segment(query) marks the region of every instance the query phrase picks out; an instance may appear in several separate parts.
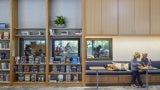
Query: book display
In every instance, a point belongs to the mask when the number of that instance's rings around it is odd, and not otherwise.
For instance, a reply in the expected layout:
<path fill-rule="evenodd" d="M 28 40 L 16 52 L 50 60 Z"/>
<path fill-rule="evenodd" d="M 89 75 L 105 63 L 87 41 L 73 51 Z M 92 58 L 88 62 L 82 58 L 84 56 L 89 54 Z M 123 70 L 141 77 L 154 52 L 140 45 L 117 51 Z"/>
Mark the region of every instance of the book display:
<path fill-rule="evenodd" d="M 7 24 L 5 23 L 0 23 L 0 83 L 9 83 L 10 81 L 10 72 L 11 74 L 10 69 L 10 32 L 9 34 L 10 29 L 8 27 L 7 29 Z"/>
<path fill-rule="evenodd" d="M 45 63 L 44 65 L 45 61 L 44 59 L 43 63 L 44 61 L 43 65 L 42 63 L 39 62 L 41 61 L 39 56 L 38 58 L 36 57 L 32 57 L 34 56 L 29 57 L 29 62 L 26 62 L 26 57 L 24 56 L 20 57 L 18 56 L 16 57 L 15 58 L 15 63 L 14 70 L 17 75 L 18 75 L 17 77 L 17 81 L 22 82 L 44 82 L 45 80 L 45 65 L 46 67 Z"/>
<path fill-rule="evenodd" d="M 74 64 L 76 63 L 72 64 L 70 61 L 70 63 L 66 62 L 68 63 L 50 63 L 50 75 L 49 82 L 55 82 L 53 83 L 58 82 L 62 82 L 60 83 L 67 82 L 76 82 L 81 81 L 81 78 L 78 77 L 82 77 L 82 68 L 80 63 Z M 66 59 L 68 59 L 67 57 Z"/>
<path fill-rule="evenodd" d="M 82 38 L 81 11 L 78 14 L 76 10 L 81 10 L 81 4 L 82 4 L 81 0 L 78 0 L 68 3 L 64 0 L 61 2 L 58 0 L 35 0 L 34 3 L 28 0 L 0 0 L 0 7 L 6 6 L 4 11 L 4 8 L 0 8 L 0 11 L 3 12 L 0 16 L 0 57 L 0 86 L 2 82 L 4 85 L 6 82 L 13 86 L 16 85 L 60 85 L 64 83 L 70 85 L 68 84 L 83 85 L 83 78 L 78 78 L 79 83 L 74 82 L 73 74 L 79 74 L 77 75 L 83 77 L 82 68 L 82 60 L 78 57 L 82 57 L 82 51 L 81 46 Z M 62 16 L 66 19 L 66 24 L 62 27 L 56 26 L 54 21 L 56 17 L 60 15 L 60 12 L 55 12 L 54 8 L 58 10 L 60 3 L 65 4 L 62 6 L 62 10 L 67 9 L 67 10 L 61 12 L 64 12 Z M 64 8 L 68 5 L 72 7 L 76 7 L 78 9 L 70 8 Z M 33 10 L 37 10 L 35 14 L 31 14 Z M 68 9 L 72 14 L 73 15 L 68 15 Z"/>

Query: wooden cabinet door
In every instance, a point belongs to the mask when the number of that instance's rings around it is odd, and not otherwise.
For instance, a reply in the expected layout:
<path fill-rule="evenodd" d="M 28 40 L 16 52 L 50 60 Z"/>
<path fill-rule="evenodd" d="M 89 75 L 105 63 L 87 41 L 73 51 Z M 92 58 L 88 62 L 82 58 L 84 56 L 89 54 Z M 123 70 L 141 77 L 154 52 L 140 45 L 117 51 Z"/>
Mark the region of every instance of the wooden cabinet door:
<path fill-rule="evenodd" d="M 84 11 L 85 9 L 84 16 L 85 20 L 84 18 L 85 24 L 84 22 L 85 28 L 85 34 L 88 35 L 100 35 L 101 33 L 101 0 L 85 0 L 85 6 Z"/>
<path fill-rule="evenodd" d="M 134 22 L 134 0 L 119 0 L 119 35 L 131 35 L 136 32 L 133 30 L 135 30 L 134 25 L 135 27 Z"/>
<path fill-rule="evenodd" d="M 149 20 L 150 18 L 149 13 L 150 13 L 149 9 L 150 11 L 150 7 L 149 2 L 150 4 L 149 0 L 135 0 L 135 34 L 138 35 L 149 35 L 150 33 L 150 20 Z"/>
<path fill-rule="evenodd" d="M 160 0 L 151 0 L 151 35 L 160 35 Z"/>
<path fill-rule="evenodd" d="M 105 35 L 117 35 L 117 31 L 118 33 L 117 28 L 118 10 L 117 11 L 118 7 L 118 0 L 102 0 L 102 34 Z"/>

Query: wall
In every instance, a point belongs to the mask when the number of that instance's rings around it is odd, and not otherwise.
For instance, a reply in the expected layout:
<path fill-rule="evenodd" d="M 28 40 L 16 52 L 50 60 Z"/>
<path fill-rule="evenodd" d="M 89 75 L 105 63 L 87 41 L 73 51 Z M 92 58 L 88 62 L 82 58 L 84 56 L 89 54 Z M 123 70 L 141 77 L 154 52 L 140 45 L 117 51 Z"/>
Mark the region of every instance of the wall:
<path fill-rule="evenodd" d="M 0 23 L 5 23 L 10 24 L 10 5 L 9 0 L 1 0 L 0 5 L 1 9 L 0 7 Z"/>
<path fill-rule="evenodd" d="M 148 53 L 148 57 L 152 60 L 160 60 L 160 37 L 156 36 L 135 36 L 137 37 L 133 36 L 135 37 L 131 36 L 120 36 L 116 37 L 113 37 L 113 60 L 129 60 L 131 59 L 134 52 L 137 51 L 141 53 L 146 52 Z"/>
<path fill-rule="evenodd" d="M 79 28 L 83 27 L 81 25 L 81 4 L 82 4 L 81 0 L 52 0 L 51 5 L 51 21 L 53 22 L 55 20 L 56 16 L 64 16 L 66 19 L 66 27 Z"/>
<path fill-rule="evenodd" d="M 148 53 L 148 58 L 150 58 L 152 60 L 160 60 L 160 37 L 156 36 L 116 36 L 100 37 L 101 36 L 97 37 L 88 37 L 90 36 L 86 37 L 87 38 L 112 38 L 113 40 L 113 60 L 115 61 L 120 60 L 118 61 L 127 60 L 125 61 L 131 60 L 132 57 L 134 52 L 137 51 L 141 53 L 146 52 Z"/>
<path fill-rule="evenodd" d="M 36 27 L 44 28 L 46 27 L 46 23 L 45 20 L 46 22 L 46 17 L 45 0 L 19 0 L 18 3 L 18 17 L 19 27 L 26 28 L 36 28 L 34 27 L 38 28 Z"/>

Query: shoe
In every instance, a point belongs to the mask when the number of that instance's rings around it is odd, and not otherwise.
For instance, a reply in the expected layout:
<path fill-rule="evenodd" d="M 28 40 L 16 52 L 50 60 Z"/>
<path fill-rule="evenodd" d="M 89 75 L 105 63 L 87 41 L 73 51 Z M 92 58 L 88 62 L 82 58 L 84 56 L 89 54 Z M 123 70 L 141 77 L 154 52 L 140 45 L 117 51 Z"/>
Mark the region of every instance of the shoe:
<path fill-rule="evenodd" d="M 139 87 L 135 84 L 131 84 L 132 87 L 137 87 L 137 88 Z"/>
<path fill-rule="evenodd" d="M 140 87 L 142 88 L 145 88 L 146 86 L 144 84 Z"/>

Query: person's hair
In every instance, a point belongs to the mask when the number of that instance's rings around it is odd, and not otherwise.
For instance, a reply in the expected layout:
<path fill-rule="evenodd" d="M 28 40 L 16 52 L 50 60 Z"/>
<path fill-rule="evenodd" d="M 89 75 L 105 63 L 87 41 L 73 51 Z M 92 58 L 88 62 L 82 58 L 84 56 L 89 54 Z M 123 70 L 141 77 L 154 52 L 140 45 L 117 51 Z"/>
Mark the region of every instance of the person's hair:
<path fill-rule="evenodd" d="M 142 53 L 142 57 L 146 57 L 148 54 L 146 53 Z"/>
<path fill-rule="evenodd" d="M 140 57 L 140 53 L 139 52 L 135 52 L 133 55 L 134 58 L 136 58 Z"/>

